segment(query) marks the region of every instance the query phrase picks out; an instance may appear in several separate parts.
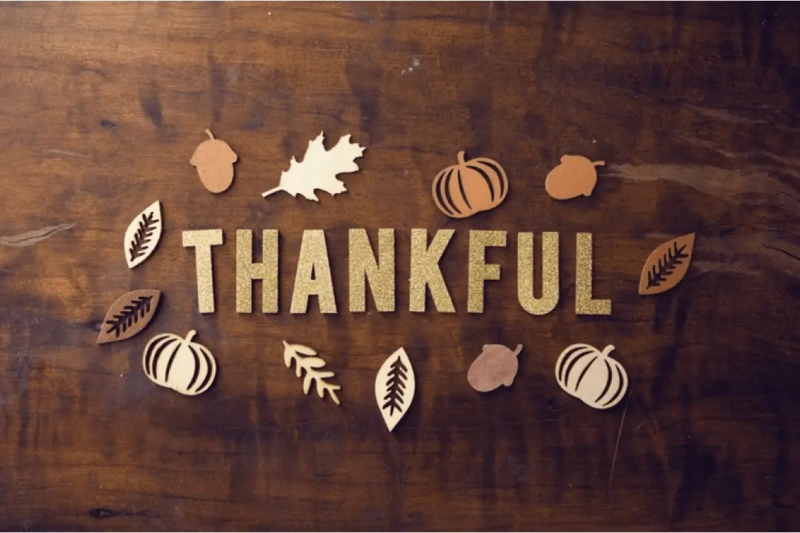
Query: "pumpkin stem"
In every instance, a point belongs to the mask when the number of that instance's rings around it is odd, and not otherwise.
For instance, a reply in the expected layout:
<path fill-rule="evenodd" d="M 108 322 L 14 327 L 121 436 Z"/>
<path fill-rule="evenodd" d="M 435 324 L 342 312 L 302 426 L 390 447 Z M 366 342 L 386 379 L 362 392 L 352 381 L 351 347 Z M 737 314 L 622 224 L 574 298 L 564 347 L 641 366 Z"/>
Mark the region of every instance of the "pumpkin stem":
<path fill-rule="evenodd" d="M 464 166 L 465 164 L 465 150 L 464 152 L 463 150 L 458 152 L 458 162 L 460 166 Z"/>
<path fill-rule="evenodd" d="M 187 335 L 185 339 L 186 342 L 191 342 L 193 338 L 194 338 L 196 334 L 196 330 L 191 330 Z"/>
<path fill-rule="evenodd" d="M 601 166 L 605 166 L 605 161 L 596 161 L 592 163 L 594 167 Z"/>
<path fill-rule="evenodd" d="M 519 344 L 514 352 L 514 355 L 517 356 L 518 356 L 521 351 L 523 347 L 521 344 Z"/>
<path fill-rule="evenodd" d="M 212 132 L 211 133 L 210 129 L 205 129 L 205 132 L 208 136 L 210 140 L 214 140 L 215 139 Z"/>
<path fill-rule="evenodd" d="M 606 346 L 602 352 L 603 357 L 604 356 L 608 356 L 611 352 L 615 350 L 615 347 L 612 345 L 608 345 L 607 348 Z"/>

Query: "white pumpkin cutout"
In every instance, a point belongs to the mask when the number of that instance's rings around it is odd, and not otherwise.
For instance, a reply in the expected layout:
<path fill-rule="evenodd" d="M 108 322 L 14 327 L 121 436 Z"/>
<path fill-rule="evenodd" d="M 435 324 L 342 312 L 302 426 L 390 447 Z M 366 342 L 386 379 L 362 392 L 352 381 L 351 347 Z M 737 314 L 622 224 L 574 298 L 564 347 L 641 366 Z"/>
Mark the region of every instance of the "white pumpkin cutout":
<path fill-rule="evenodd" d="M 185 339 L 173 334 L 163 334 L 153 337 L 145 347 L 143 357 L 143 368 L 145 373 L 151 381 L 161 386 L 172 389 L 182 394 L 192 396 L 198 395 L 206 391 L 212 384 L 216 376 L 217 366 L 213 355 L 205 346 L 191 341 L 197 332 L 193 330 L 187 334 Z"/>
<path fill-rule="evenodd" d="M 559 384 L 564 391 L 596 409 L 607 409 L 616 405 L 624 397 L 628 387 L 628 378 L 625 370 L 620 363 L 608 355 L 615 349 L 613 345 L 609 345 L 601 352 L 594 347 L 586 344 L 574 344 L 563 351 L 556 364 L 555 375 Z"/>

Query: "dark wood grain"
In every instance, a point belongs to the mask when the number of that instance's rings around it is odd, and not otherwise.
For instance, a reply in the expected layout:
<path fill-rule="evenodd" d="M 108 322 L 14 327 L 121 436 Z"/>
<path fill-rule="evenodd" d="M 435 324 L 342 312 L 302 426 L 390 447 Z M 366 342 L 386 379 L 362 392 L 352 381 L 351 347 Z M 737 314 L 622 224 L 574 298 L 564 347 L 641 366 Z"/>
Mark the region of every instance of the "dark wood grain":
<path fill-rule="evenodd" d="M 0 241 L 0 520 L 1 529 L 380 529 L 800 529 L 800 400 L 800 321 L 800 8 L 795 4 L 484 4 L 167 4 L 3 4 L 0 10 L 0 237 L 42 233 Z M 347 228 L 397 229 L 398 311 L 350 314 L 347 304 Z M 348 133 L 367 149 L 359 173 L 344 178 L 350 192 L 314 203 L 282 194 L 260 198 L 323 129 L 332 141 Z M 448 220 L 432 205 L 430 180 L 462 150 L 502 162 L 512 189 L 501 208 L 464 220 Z M 552 372 L 559 352 L 573 342 L 615 346 L 631 380 L 631 396 L 606 413 L 593 410 L 560 391 Z M 215 388 L 195 399 L 153 385 L 140 369 L 142 348 L 157 333 L 185 334 L 192 328 L 216 356 L 221 370 Z M 235 229 L 280 229 L 281 314 L 235 313 Z M 516 238 L 517 231 L 561 232 L 561 300 L 553 314 L 527 316 L 516 299 Z M 457 230 L 442 263 L 458 312 L 454 315 L 408 312 L 409 235 L 411 227 Z M 288 313 L 302 229 L 326 229 L 340 314 Z M 393 433 L 387 433 L 373 397 L 374 376 L 384 359 L 402 345 L 414 363 L 418 385 L 414 406 Z M 106 308 L 121 294 L 141 287 L 164 291 L 162 309 L 146 335 L 98 348 L 94 343 Z M 655 298 L 636 295 L 643 260 L 661 241 L 696 231 L 693 264 L 680 286 Z M 510 245 L 487 255 L 503 265 L 503 281 L 488 283 L 484 315 L 466 313 L 468 229 L 506 229 Z M 342 408 L 302 393 L 300 381 L 282 364 L 282 339 L 317 347 L 342 384 Z M 221 196 L 206 193 L 188 161 L 208 126 L 240 155 L 233 187 Z M 198 315 L 193 253 L 180 245 L 183 229 L 223 228 L 226 244 L 215 250 L 217 313 Z M 525 345 L 514 386 L 480 396 L 467 385 L 466 372 L 484 344 Z M 562 203 L 547 198 L 543 180 L 565 152 L 605 161 L 594 196 Z M 596 297 L 613 299 L 613 317 L 591 318 L 574 315 L 574 240 L 580 230 L 594 232 Z M 157 252 L 135 271 L 126 268 L 122 240 L 128 222 L 157 198 L 163 205 L 165 230 Z"/>

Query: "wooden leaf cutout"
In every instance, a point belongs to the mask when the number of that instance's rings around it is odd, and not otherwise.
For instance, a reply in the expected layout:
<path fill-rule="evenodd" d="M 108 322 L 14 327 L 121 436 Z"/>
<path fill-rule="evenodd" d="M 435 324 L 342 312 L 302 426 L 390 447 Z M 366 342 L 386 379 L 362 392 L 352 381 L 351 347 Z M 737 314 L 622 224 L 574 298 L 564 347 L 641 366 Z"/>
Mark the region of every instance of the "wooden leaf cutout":
<path fill-rule="evenodd" d="M 145 289 L 128 292 L 116 300 L 108 310 L 101 326 L 101 330 L 96 342 L 98 344 L 112 343 L 130 338 L 144 330 L 156 313 L 161 297 L 161 291 L 152 289 Z"/>
<path fill-rule="evenodd" d="M 324 367 L 326 363 L 323 359 L 316 357 L 308 357 L 304 359 L 304 366 L 311 368 L 320 368 Z M 297 351 L 301 354 L 302 352 Z"/>
<path fill-rule="evenodd" d="M 413 400 L 415 392 L 415 377 L 412 365 L 404 349 L 400 348 L 385 360 L 378 373 L 375 382 L 375 394 L 377 403 L 387 428 L 392 431 L 407 412 Z"/>
<path fill-rule="evenodd" d="M 298 162 L 293 156 L 290 162 L 290 167 L 288 171 L 282 172 L 278 186 L 263 193 L 261 196 L 265 197 L 282 190 L 296 197 L 299 194 L 309 200 L 319 201 L 314 191 L 323 190 L 333 196 L 347 190 L 343 182 L 336 178 L 337 174 L 357 172 L 359 168 L 354 160 L 363 156 L 364 148 L 350 142 L 350 135 L 346 135 L 340 138 L 339 142 L 330 151 L 326 151 L 323 144 L 324 131 L 316 139 L 310 141 L 302 162 Z"/>
<path fill-rule="evenodd" d="M 302 345 L 296 344 L 292 346 L 297 353 L 308 356 L 312 356 L 317 355 L 317 351 L 309 347 Z"/>
<path fill-rule="evenodd" d="M 640 279 L 639 290 L 639 295 L 651 295 L 665 292 L 673 288 L 683 279 L 689 268 L 693 251 L 695 239 L 695 233 L 690 233 L 665 242 L 658 246 L 650 255 L 645 262 Z"/>
<path fill-rule="evenodd" d="M 124 242 L 126 260 L 128 265 L 132 269 L 147 259 L 154 251 L 160 239 L 162 231 L 162 220 L 160 202 L 157 200 L 134 218 L 126 230 Z"/>
<path fill-rule="evenodd" d="M 287 368 L 291 368 L 292 362 L 296 363 L 296 373 L 297 377 L 301 377 L 303 370 L 306 374 L 303 383 L 303 392 L 307 395 L 310 390 L 312 382 L 316 382 L 316 390 L 320 398 L 323 398 L 326 391 L 337 405 L 341 405 L 338 397 L 335 391 L 340 390 L 342 386 L 329 383 L 325 381 L 335 376 L 334 372 L 326 371 L 318 371 L 317 369 L 325 366 L 324 360 L 318 357 L 313 357 L 318 352 L 306 346 L 289 344 L 284 339 L 284 361 Z"/>

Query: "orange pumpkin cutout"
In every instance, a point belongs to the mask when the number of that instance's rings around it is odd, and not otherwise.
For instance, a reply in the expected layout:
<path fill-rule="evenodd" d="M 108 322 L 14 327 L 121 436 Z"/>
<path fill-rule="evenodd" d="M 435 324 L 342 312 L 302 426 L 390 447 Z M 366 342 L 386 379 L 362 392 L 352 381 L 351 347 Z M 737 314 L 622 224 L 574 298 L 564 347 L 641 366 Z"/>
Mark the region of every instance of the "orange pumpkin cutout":
<path fill-rule="evenodd" d="M 505 198 L 508 192 L 508 180 L 505 172 L 499 163 L 487 158 L 478 158 L 465 161 L 464 156 L 465 152 L 461 150 L 458 154 L 458 164 L 446 168 L 436 175 L 432 185 L 432 193 L 436 206 L 446 215 L 453 218 L 465 218 L 482 211 L 490 210 L 498 206 Z"/>

